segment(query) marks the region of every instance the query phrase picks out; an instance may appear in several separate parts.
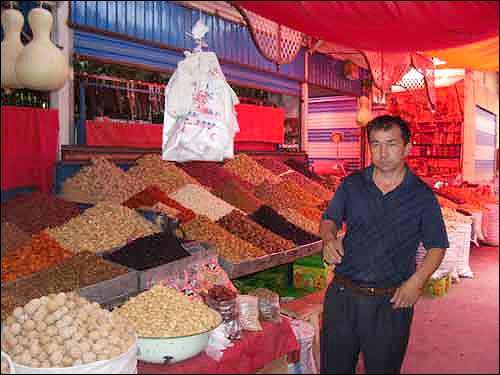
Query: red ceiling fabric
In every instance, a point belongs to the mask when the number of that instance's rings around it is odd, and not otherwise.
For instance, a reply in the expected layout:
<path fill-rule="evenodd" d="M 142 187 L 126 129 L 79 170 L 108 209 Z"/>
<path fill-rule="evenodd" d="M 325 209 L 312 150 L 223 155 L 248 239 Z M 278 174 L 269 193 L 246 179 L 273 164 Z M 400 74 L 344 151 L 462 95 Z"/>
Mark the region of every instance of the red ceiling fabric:
<path fill-rule="evenodd" d="M 232 1 L 233 4 L 241 6 L 269 19 L 317 38 L 363 50 L 394 52 L 408 52 L 450 48 L 475 42 L 496 36 L 499 32 L 499 1 L 493 1 Z"/>

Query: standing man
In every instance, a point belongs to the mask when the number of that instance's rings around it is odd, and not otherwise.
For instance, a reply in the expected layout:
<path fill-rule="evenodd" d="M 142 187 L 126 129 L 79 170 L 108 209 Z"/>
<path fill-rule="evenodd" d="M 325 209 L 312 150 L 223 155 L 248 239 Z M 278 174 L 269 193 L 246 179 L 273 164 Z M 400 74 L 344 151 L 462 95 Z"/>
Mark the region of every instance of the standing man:
<path fill-rule="evenodd" d="M 320 230 L 324 245 L 323 256 L 326 263 L 336 265 L 334 278 L 325 295 L 321 344 L 321 374 L 354 374 L 359 354 L 362 351 L 367 374 L 396 374 L 400 372 L 408 342 L 413 314 L 413 307 L 422 293 L 426 282 L 439 266 L 449 245 L 446 231 L 439 204 L 432 190 L 406 166 L 404 159 L 410 152 L 410 131 L 407 123 L 399 117 L 383 115 L 371 120 L 367 126 L 368 135 L 373 165 L 345 178 L 323 215 Z M 423 264 L 416 270 L 416 251 L 421 241 L 427 250 Z M 347 225 L 347 233 L 343 239 L 336 238 L 336 233 L 344 221 Z"/>

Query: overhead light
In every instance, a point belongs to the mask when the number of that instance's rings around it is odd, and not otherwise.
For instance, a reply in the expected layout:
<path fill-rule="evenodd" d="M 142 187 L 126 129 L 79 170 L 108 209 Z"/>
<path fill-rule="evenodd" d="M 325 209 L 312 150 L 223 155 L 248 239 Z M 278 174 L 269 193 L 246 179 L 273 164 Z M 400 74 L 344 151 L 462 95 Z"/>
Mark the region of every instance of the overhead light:
<path fill-rule="evenodd" d="M 433 57 L 432 59 L 434 66 L 443 65 L 447 63 L 447 62 L 436 57 Z"/>

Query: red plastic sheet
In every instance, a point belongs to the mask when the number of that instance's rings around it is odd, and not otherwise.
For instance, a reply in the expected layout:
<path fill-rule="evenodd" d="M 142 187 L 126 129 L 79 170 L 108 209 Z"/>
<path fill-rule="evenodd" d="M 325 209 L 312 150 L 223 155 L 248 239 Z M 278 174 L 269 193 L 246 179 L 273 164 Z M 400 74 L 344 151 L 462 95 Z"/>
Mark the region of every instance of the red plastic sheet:
<path fill-rule="evenodd" d="M 273 324 L 262 321 L 263 331 L 257 332 L 252 332 L 244 331 L 241 340 L 234 341 L 234 346 L 225 350 L 223 358 L 218 362 L 207 356 L 204 352 L 197 356 L 182 362 L 169 365 L 161 365 L 149 364 L 139 361 L 138 366 L 138 374 L 252 374 L 274 360 L 279 358 L 289 353 L 295 352 L 299 350 L 299 345 L 288 320 L 283 318 L 281 324 Z"/>
<path fill-rule="evenodd" d="M 52 190 L 52 186 L 59 139 L 59 122 L 57 110 L 22 107 L 1 106 L 1 190 L 7 190 L 24 187 L 36 186 L 41 191 L 49 194 Z"/>
<path fill-rule="evenodd" d="M 499 34 L 499 1 L 345 1 L 231 1 L 262 16 L 316 38 L 358 49 L 393 52 L 409 52 L 451 48 L 487 39 Z"/>
<path fill-rule="evenodd" d="M 278 108 L 267 106 L 260 106 L 248 104 L 240 104 L 235 107 L 237 112 L 237 116 L 240 129 L 240 132 L 236 134 L 235 142 L 262 142 L 278 144 L 284 143 L 284 131 L 285 112 L 282 108 Z"/>
<path fill-rule="evenodd" d="M 127 124 L 104 120 L 102 121 L 86 121 L 86 142 L 88 146 L 117 146 L 126 147 L 149 148 L 162 148 L 162 131 L 163 127 L 161 125 L 139 124 Z"/>

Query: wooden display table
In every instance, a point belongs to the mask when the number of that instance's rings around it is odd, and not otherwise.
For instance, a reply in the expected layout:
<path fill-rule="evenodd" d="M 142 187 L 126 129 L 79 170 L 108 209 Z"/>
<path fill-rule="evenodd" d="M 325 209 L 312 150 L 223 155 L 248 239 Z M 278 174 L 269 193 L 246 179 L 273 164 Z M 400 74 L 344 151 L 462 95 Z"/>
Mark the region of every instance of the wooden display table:
<path fill-rule="evenodd" d="M 234 341 L 234 346 L 226 349 L 223 358 L 218 362 L 207 356 L 204 352 L 188 360 L 168 365 L 160 365 L 138 362 L 138 374 L 252 374 L 262 370 L 264 374 L 277 366 L 283 368 L 283 358 L 292 353 L 299 351 L 299 345 L 288 319 L 285 316 L 279 324 L 261 322 L 263 330 L 258 332 L 243 331 L 241 340 Z"/>

